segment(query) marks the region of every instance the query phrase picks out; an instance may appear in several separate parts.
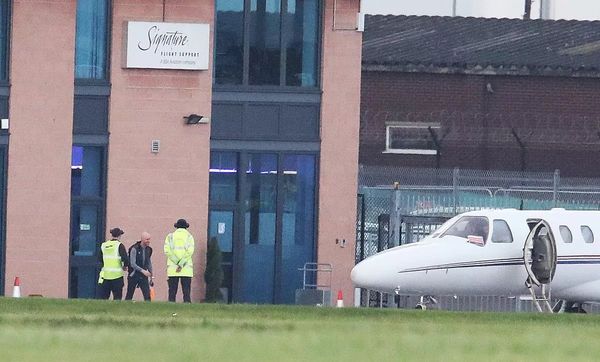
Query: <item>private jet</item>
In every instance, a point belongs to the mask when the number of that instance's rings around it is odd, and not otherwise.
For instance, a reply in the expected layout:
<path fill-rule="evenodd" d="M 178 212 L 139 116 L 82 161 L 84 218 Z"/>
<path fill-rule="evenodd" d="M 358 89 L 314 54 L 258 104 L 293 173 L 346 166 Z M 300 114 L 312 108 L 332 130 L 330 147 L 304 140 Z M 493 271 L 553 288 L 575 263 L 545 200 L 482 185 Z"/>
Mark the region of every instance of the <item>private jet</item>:
<path fill-rule="evenodd" d="M 435 296 L 500 296 L 519 297 L 528 295 L 539 312 L 585 312 L 581 306 L 585 303 L 600 303 L 600 211 L 574 211 L 562 209 L 542 210 L 531 210 L 501 209 L 472 211 L 453 217 L 428 236 L 418 242 L 394 247 L 367 258 L 356 265 L 351 272 L 351 279 L 356 287 L 383 292 L 407 295 L 421 295 L 421 302 L 416 308 L 425 309 L 427 301 L 435 301 Z M 554 306 L 549 305 L 551 300 L 559 300 Z"/>

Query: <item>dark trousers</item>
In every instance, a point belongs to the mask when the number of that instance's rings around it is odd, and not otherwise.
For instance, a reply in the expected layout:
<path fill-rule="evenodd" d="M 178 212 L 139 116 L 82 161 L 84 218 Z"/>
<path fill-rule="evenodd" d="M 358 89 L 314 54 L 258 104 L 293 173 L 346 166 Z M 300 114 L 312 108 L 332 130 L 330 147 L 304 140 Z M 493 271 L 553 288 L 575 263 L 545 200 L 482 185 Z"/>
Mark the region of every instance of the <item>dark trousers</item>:
<path fill-rule="evenodd" d="M 113 280 L 104 280 L 99 286 L 99 299 L 109 299 L 111 292 L 113 296 L 113 300 L 122 300 L 122 290 L 124 285 L 124 281 L 123 277 L 121 277 Z"/>
<path fill-rule="evenodd" d="M 140 288 L 145 301 L 150 301 L 150 290 L 149 285 L 148 278 L 142 275 L 137 277 L 137 275 L 132 277 L 128 277 L 128 282 L 127 291 L 125 299 L 128 300 L 132 300 L 135 290 L 138 286 Z M 140 272 L 136 272 L 136 274 L 138 273 Z"/>
<path fill-rule="evenodd" d="M 176 302 L 176 296 L 178 289 L 179 280 L 181 280 L 181 283 L 183 295 L 183 301 L 186 303 L 191 303 L 190 293 L 191 285 L 191 277 L 168 277 L 168 298 L 170 302 Z"/>

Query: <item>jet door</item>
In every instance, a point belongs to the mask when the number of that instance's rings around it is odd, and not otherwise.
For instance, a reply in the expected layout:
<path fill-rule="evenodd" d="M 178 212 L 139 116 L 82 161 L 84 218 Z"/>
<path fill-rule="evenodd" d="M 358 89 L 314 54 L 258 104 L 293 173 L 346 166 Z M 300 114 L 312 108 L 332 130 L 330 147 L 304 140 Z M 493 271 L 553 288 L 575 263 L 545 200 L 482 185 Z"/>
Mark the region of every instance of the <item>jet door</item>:
<path fill-rule="evenodd" d="M 543 284 L 549 284 L 552 280 L 556 271 L 557 257 L 555 239 L 548 223 L 544 220 L 528 220 L 531 230 L 525 242 L 523 252 L 524 264 L 531 282 L 533 284 L 540 286 Z"/>

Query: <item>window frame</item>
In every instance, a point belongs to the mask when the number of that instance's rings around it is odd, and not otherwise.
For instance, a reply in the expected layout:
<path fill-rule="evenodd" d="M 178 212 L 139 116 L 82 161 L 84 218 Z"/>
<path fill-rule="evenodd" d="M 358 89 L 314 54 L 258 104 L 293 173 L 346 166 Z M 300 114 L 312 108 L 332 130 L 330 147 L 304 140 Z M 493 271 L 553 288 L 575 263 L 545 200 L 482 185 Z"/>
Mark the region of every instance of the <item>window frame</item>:
<path fill-rule="evenodd" d="M 490 241 L 493 243 L 500 244 L 510 244 L 514 242 L 514 237 L 511 229 L 510 226 L 506 220 L 502 219 L 493 219 L 492 222 L 492 233 Z M 497 221 L 502 222 L 506 225 L 508 232 L 510 236 L 510 241 L 498 241 L 494 239 L 494 235 L 497 229 L 495 225 Z"/>
<path fill-rule="evenodd" d="M 441 125 L 438 123 L 428 123 L 406 122 L 395 122 L 391 123 L 386 123 L 385 150 L 383 153 L 398 154 L 423 155 L 438 155 L 438 148 L 433 149 L 427 148 L 391 148 L 391 134 L 390 130 L 393 128 L 408 129 L 421 129 L 425 130 L 429 133 L 435 148 L 436 140 L 430 135 L 433 129 L 437 130 L 441 129 Z"/>
<path fill-rule="evenodd" d="M 4 72 L 5 77 L 0 77 L 0 87 L 8 87 L 10 80 L 10 51 L 11 47 L 12 11 L 12 1 L 7 1 L 4 5 L 0 5 L 6 7 L 6 17 L 5 21 L 6 27 L 5 29 L 0 29 L 0 31 L 6 30 L 6 41 L 2 44 L 0 44 L 0 48 L 5 52 L 5 63 L 1 71 Z"/>
<path fill-rule="evenodd" d="M 580 228 L 581 235 L 584 242 L 588 244 L 590 244 L 594 243 L 595 239 L 595 237 L 592 229 L 587 225 L 581 225 Z M 587 241 L 589 240 L 585 237 L 584 230 L 584 229 L 588 230 L 591 236 L 591 241 Z"/>
<path fill-rule="evenodd" d="M 573 234 L 569 227 L 566 225 L 560 225 L 559 228 L 559 232 L 561 236 L 562 242 L 568 244 L 572 244 L 573 242 Z M 568 242 L 567 240 L 566 240 L 563 233 L 563 229 L 564 230 L 568 231 L 570 237 Z"/>
<path fill-rule="evenodd" d="M 74 82 L 76 86 L 110 86 L 111 64 L 112 27 L 113 13 L 113 0 L 105 0 L 107 8 L 106 13 L 106 30 L 105 53 L 105 77 L 101 79 L 87 78 L 77 78 L 75 69 L 76 65 L 76 56 L 75 52 L 77 48 L 77 44 L 75 43 L 75 47 L 73 55 L 74 66 L 73 70 L 74 74 Z M 76 41 L 77 34 L 75 34 L 75 41 Z M 77 22 L 77 12 L 75 21 Z"/>
<path fill-rule="evenodd" d="M 264 85 L 250 84 L 250 24 L 251 0 L 243 0 L 243 17 L 242 64 L 243 68 L 242 75 L 242 81 L 238 84 L 217 84 L 215 75 L 217 63 L 217 52 L 213 51 L 213 87 L 221 91 L 234 90 L 239 90 L 240 87 L 250 90 L 257 90 L 287 91 L 312 93 L 317 91 L 321 88 L 322 80 L 321 64 L 322 60 L 323 46 L 324 21 L 323 16 L 325 7 L 322 1 L 316 1 L 317 9 L 316 13 L 318 18 L 316 22 L 318 26 L 317 32 L 315 37 L 317 40 L 315 48 L 315 55 L 316 59 L 315 70 L 315 82 L 314 86 L 293 86 L 287 85 L 287 54 L 285 46 L 285 31 L 289 28 L 289 24 L 285 21 L 286 17 L 287 7 L 289 0 L 280 0 L 280 19 L 279 42 L 280 55 L 279 70 L 279 85 Z M 215 2 L 214 10 L 215 28 L 213 34 L 213 50 L 216 49 L 217 35 L 217 7 Z"/>

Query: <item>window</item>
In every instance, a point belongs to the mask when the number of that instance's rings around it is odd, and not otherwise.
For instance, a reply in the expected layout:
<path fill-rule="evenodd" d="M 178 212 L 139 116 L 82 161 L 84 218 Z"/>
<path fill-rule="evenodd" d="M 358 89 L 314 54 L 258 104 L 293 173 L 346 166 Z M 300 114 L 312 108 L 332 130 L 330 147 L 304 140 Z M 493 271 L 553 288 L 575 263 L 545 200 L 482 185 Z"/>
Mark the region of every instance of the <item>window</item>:
<path fill-rule="evenodd" d="M 449 236 L 455 236 L 463 238 L 467 238 L 470 236 L 474 236 L 481 237 L 483 241 L 487 240 L 488 233 L 489 229 L 489 225 L 487 218 L 483 217 L 471 216 L 466 216 L 461 218 L 442 235 L 442 237 Z"/>
<path fill-rule="evenodd" d="M 572 234 L 570 230 L 567 226 L 563 225 L 562 224 L 559 228 L 561 236 L 565 244 L 566 243 L 572 243 L 573 239 L 572 238 Z"/>
<path fill-rule="evenodd" d="M 9 25 L 8 17 L 9 15 L 9 1 L 2 1 L 0 4 L 0 80 L 7 80 L 8 76 L 7 72 L 8 68 L 7 69 L 8 64 L 7 60 L 9 52 L 8 51 Z"/>
<path fill-rule="evenodd" d="M 492 242 L 497 243 L 512 243 L 513 239 L 511 231 L 509 226 L 505 220 L 493 220 L 493 227 Z"/>
<path fill-rule="evenodd" d="M 386 153 L 410 154 L 433 155 L 437 155 L 437 147 L 435 139 L 436 130 L 439 130 L 439 125 L 415 123 L 405 123 L 401 124 L 390 124 L 386 126 Z"/>
<path fill-rule="evenodd" d="M 75 78 L 80 79 L 103 80 L 107 78 L 107 55 L 109 4 L 111 2 L 104 0 L 78 0 L 77 5 L 76 32 L 75 67 Z"/>
<path fill-rule="evenodd" d="M 237 184 L 238 174 L 237 167 L 238 163 L 237 154 L 232 152 L 212 152 L 210 156 L 209 197 L 210 201 L 221 202 L 234 202 L 237 198 Z"/>
<path fill-rule="evenodd" d="M 594 236 L 592 231 L 590 228 L 590 227 L 583 225 L 581 228 L 582 237 L 583 237 L 585 243 L 593 243 L 594 241 Z"/>
<path fill-rule="evenodd" d="M 216 0 L 215 62 L 215 83 L 221 85 L 243 85 L 313 87 L 317 87 L 318 51 L 318 41 L 320 33 L 319 0 Z"/>

